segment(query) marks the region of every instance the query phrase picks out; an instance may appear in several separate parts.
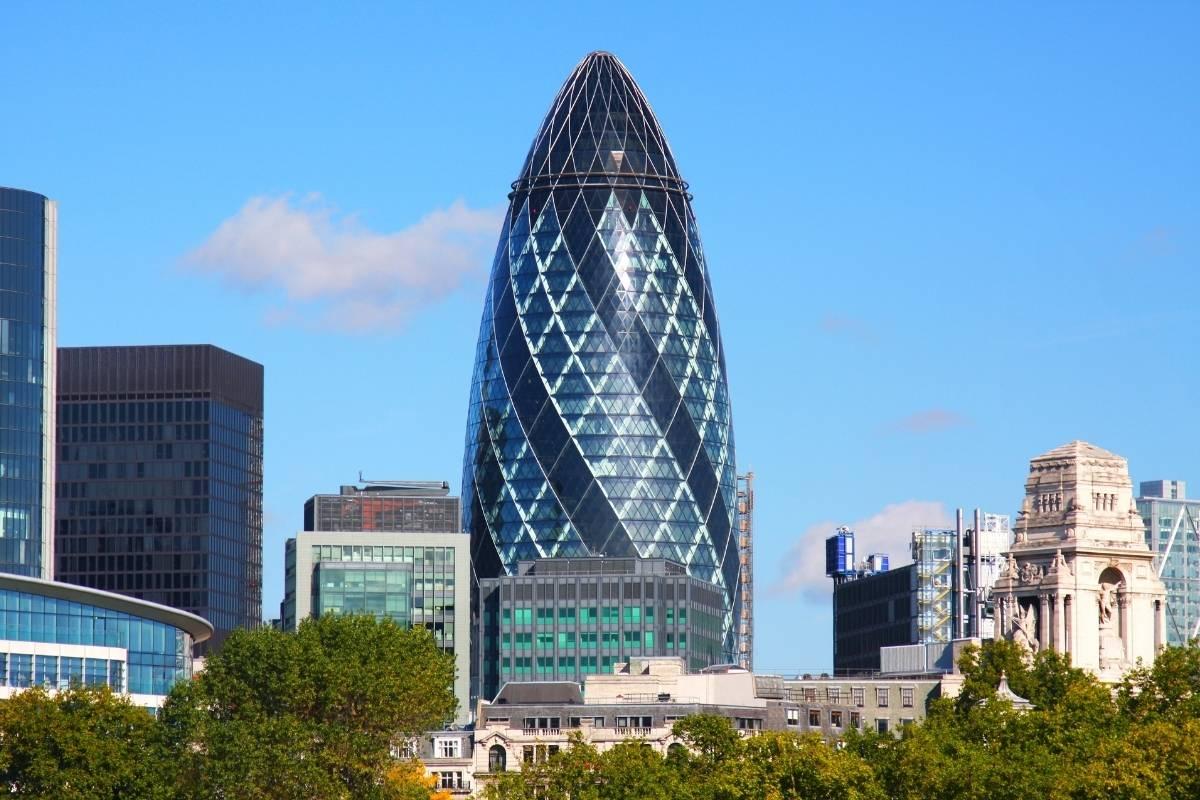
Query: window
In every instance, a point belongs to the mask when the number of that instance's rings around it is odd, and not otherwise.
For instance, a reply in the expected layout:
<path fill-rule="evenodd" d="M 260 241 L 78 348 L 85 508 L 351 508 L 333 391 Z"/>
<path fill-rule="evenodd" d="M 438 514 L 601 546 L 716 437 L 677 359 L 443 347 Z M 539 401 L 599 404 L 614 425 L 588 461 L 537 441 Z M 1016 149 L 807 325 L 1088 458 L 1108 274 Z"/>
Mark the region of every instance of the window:
<path fill-rule="evenodd" d="M 901 693 L 902 707 L 911 708 L 914 706 L 914 689 L 910 687 L 911 688 L 902 688 Z"/>
<path fill-rule="evenodd" d="M 816 689 L 812 687 L 807 687 L 803 689 L 804 702 L 809 703 L 816 703 Z"/>
<path fill-rule="evenodd" d="M 579 646 L 583 649 L 595 649 L 597 645 L 597 637 L 595 632 L 584 632 L 579 634 Z"/>
<path fill-rule="evenodd" d="M 438 777 L 438 785 L 440 789 L 445 789 L 449 790 L 466 788 L 463 771 L 451 771 L 449 772 L 441 772 L 435 773 Z"/>
<path fill-rule="evenodd" d="M 609 624 L 617 624 L 619 621 L 619 608 L 614 606 L 605 606 L 602 610 L 602 622 Z"/>
<path fill-rule="evenodd" d="M 740 718 L 741 717 L 735 719 L 738 730 L 761 730 L 762 726 L 762 720 L 758 718 Z"/>
<path fill-rule="evenodd" d="M 840 710 L 830 710 L 830 723 L 832 727 L 839 728 L 843 727 L 843 712 Z"/>
<path fill-rule="evenodd" d="M 569 623 L 574 623 L 576 618 L 576 609 L 572 607 L 568 608 L 558 608 L 558 620 L 560 624 Z"/>
<path fill-rule="evenodd" d="M 418 757 L 418 741 L 415 739 L 406 739 L 393 744 L 391 749 L 393 758 L 402 759 L 412 759 Z"/>
<path fill-rule="evenodd" d="M 434 742 L 434 752 L 436 757 L 441 758 L 461 758 L 461 739 L 454 737 L 435 737 Z"/>
<path fill-rule="evenodd" d="M 668 626 L 674 624 L 674 608 L 668 606 L 665 610 L 665 621 Z"/>
<path fill-rule="evenodd" d="M 829 687 L 827 690 L 827 694 L 828 702 L 832 704 L 840 704 L 841 700 L 840 687 Z"/>
<path fill-rule="evenodd" d="M 854 705 L 861 708 L 865 705 L 865 690 L 861 687 L 856 687 L 851 689 L 852 703 Z"/>
<path fill-rule="evenodd" d="M 879 719 L 876 721 L 877 729 L 877 733 L 887 733 L 889 728 L 887 719 Z"/>
<path fill-rule="evenodd" d="M 861 730 L 862 726 L 861 713 L 856 711 L 850 711 L 850 721 L 851 727 L 857 730 Z"/>
<path fill-rule="evenodd" d="M 594 607 L 583 607 L 578 609 L 579 621 L 582 624 L 595 624 L 597 621 L 597 609 Z"/>
<path fill-rule="evenodd" d="M 902 728 L 907 727 L 914 724 L 914 718 L 901 718 L 900 723 Z"/>
<path fill-rule="evenodd" d="M 886 708 L 889 704 L 889 692 L 887 688 L 876 688 L 877 706 L 881 708 Z"/>
<path fill-rule="evenodd" d="M 788 708 L 786 711 L 786 724 L 789 726 L 799 726 L 799 709 L 795 708 Z"/>
<path fill-rule="evenodd" d="M 652 648 L 654 645 L 654 635 L 653 631 L 648 630 L 644 632 L 644 646 L 647 648 Z"/>
<path fill-rule="evenodd" d="M 523 624 L 527 625 L 532 623 L 532 618 L 533 612 L 531 608 L 514 609 L 514 622 L 519 625 Z"/>
<path fill-rule="evenodd" d="M 540 625 L 548 625 L 553 623 L 554 619 L 554 609 L 552 608 L 539 607 L 537 610 L 537 623 Z"/>
<path fill-rule="evenodd" d="M 817 709 L 810 709 L 808 713 L 808 725 L 815 728 L 820 727 L 820 711 Z"/>
<path fill-rule="evenodd" d="M 537 633 L 537 648 L 540 650 L 546 650 L 554 648 L 554 635 L 551 633 Z"/>
<path fill-rule="evenodd" d="M 623 619 L 626 624 L 636 624 L 641 622 L 641 608 L 637 606 L 625 606 L 623 609 Z"/>

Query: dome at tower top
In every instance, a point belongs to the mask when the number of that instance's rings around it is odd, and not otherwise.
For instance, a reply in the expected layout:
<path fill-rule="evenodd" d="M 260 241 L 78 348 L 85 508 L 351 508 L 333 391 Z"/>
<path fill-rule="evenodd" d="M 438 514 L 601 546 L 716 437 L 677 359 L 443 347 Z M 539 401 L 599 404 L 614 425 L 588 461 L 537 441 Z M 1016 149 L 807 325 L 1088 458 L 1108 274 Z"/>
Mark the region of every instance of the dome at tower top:
<path fill-rule="evenodd" d="M 514 189 L 555 188 L 565 185 L 630 184 L 655 188 L 685 189 L 669 145 L 649 103 L 630 73 L 617 57 L 604 51 L 595 51 L 584 57 L 562 85 L 536 135 Z"/>

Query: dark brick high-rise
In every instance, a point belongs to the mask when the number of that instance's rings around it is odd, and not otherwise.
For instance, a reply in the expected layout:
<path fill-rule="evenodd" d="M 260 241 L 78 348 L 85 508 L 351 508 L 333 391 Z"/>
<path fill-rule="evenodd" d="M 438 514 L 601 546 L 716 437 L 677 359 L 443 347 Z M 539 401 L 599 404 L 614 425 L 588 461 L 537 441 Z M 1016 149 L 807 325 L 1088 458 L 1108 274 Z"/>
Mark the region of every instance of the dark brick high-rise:
<path fill-rule="evenodd" d="M 208 647 L 217 647 L 234 627 L 255 627 L 261 623 L 262 577 L 262 500 L 263 366 L 210 345 L 59 348 L 58 352 L 56 532 L 56 579 L 116 592 L 187 610 L 209 620 L 217 631 Z"/>

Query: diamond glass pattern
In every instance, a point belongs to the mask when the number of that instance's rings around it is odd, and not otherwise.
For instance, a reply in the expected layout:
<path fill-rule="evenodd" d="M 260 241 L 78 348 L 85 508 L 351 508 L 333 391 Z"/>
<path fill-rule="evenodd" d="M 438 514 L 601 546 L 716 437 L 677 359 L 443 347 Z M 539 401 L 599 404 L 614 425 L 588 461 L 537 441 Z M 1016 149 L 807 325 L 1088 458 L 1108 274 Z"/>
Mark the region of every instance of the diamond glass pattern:
<path fill-rule="evenodd" d="M 519 559 L 595 555 L 665 557 L 685 564 L 689 573 L 719 585 L 726 599 L 725 648 L 732 651 L 731 630 L 739 571 L 733 524 L 735 487 L 734 447 L 723 351 L 703 251 L 685 183 L 649 103 L 624 66 L 610 53 L 590 53 L 561 88 L 538 132 L 513 190 L 486 294 L 469 409 L 463 485 L 464 526 L 472 533 L 472 564 L 480 578 L 514 572 Z"/>

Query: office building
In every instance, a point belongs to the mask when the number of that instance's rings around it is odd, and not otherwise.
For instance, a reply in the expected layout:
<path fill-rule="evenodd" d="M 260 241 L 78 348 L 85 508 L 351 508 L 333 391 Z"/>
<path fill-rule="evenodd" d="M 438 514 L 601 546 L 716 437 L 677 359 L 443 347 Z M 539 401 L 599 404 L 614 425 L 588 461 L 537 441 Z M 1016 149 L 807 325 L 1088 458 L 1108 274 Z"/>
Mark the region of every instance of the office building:
<path fill-rule="evenodd" d="M 220 643 L 234 628 L 259 626 L 262 616 L 263 366 L 210 345 L 59 348 L 58 362 L 58 469 L 56 517 L 56 576 L 58 580 L 114 592 L 185 610 L 212 622 L 216 633 L 198 654 Z"/>
<path fill-rule="evenodd" d="M 343 485 L 337 494 L 316 495 L 307 501 L 304 508 L 304 531 L 401 531 L 413 533 L 459 533 L 462 521 L 460 498 L 449 495 L 449 484 L 444 481 L 366 481 L 361 485 Z"/>
<path fill-rule="evenodd" d="M 53 691 L 75 685 L 108 686 L 113 692 L 127 696 L 133 704 L 151 709 L 161 706 L 174 684 L 193 675 L 193 646 L 205 642 L 213 633 L 212 625 L 197 616 L 160 605 L 104 591 L 16 575 L 0 574 L 0 700 L 34 685 Z"/>
<path fill-rule="evenodd" d="M 872 673 L 880 670 L 880 648 L 915 643 L 918 637 L 917 624 L 918 575 L 916 565 L 910 564 L 903 567 L 879 572 L 862 571 L 855 576 L 835 582 L 833 597 L 833 674 L 840 676 Z"/>
<path fill-rule="evenodd" d="M 50 579 L 53 572 L 54 391 L 56 346 L 55 306 L 57 259 L 57 204 L 38 193 L 0 187 L 0 293 L 0 572 Z"/>
<path fill-rule="evenodd" d="M 615 664 L 639 657 L 675 656 L 690 670 L 697 671 L 722 661 L 722 593 L 709 582 L 687 575 L 684 566 L 664 559 L 594 557 L 573 559 L 548 559 L 520 562 L 516 575 L 479 580 L 479 666 L 481 698 L 491 699 L 505 683 L 527 681 L 582 681 L 585 676 L 611 672 Z"/>
<path fill-rule="evenodd" d="M 1200 499 L 1187 499 L 1185 481 L 1159 481 L 1141 482 L 1137 506 L 1145 527 L 1146 543 L 1155 555 L 1154 568 L 1167 590 L 1166 606 L 1167 642 L 1172 645 L 1182 645 L 1200 635 Z"/>
<path fill-rule="evenodd" d="M 454 655 L 456 674 L 454 689 L 459 702 L 458 722 L 467 722 L 471 711 L 470 680 L 470 603 L 469 536 L 463 533 L 376 531 L 301 532 L 285 543 L 285 595 L 281 610 L 283 630 L 293 631 L 304 618 L 330 613 L 367 613 L 395 620 L 400 626 L 423 626 L 430 630 L 440 648 Z"/>
<path fill-rule="evenodd" d="M 599 52 L 587 55 L 566 80 L 539 129 L 512 190 L 485 299 L 469 404 L 463 482 L 464 526 L 473 536 L 472 563 L 480 579 L 515 573 L 519 562 L 551 557 L 614 556 L 670 559 L 719 589 L 724 603 L 721 626 L 726 661 L 735 659 L 741 603 L 738 536 L 734 536 L 736 481 L 732 419 L 720 329 L 689 191 L 649 103 L 625 67 L 611 54 Z"/>
<path fill-rule="evenodd" d="M 876 552 L 856 562 L 854 532 L 843 527 L 826 540 L 826 572 L 834 581 L 834 672 L 839 676 L 880 670 L 880 648 L 903 645 L 945 643 L 969 637 L 993 638 L 992 586 L 999 574 L 1002 557 L 1012 539 L 1007 516 L 975 511 L 972 527 L 965 527 L 962 509 L 958 509 L 956 528 L 915 528 L 911 534 L 912 564 L 889 571 L 889 556 Z"/>

